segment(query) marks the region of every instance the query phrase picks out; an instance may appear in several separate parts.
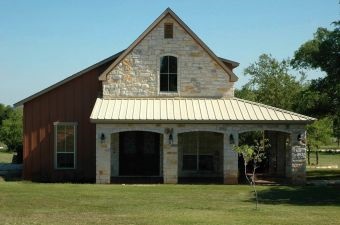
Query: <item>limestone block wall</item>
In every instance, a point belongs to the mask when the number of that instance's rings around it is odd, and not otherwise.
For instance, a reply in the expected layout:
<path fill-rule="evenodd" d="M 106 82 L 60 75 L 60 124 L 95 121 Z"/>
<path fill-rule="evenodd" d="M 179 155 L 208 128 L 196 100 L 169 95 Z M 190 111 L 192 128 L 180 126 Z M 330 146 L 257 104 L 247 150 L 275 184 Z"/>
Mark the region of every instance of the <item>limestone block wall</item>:
<path fill-rule="evenodd" d="M 163 135 L 163 177 L 164 183 L 171 184 L 176 184 L 178 181 L 178 144 L 177 146 L 178 140 L 177 133 L 173 133 L 173 142 L 171 145 L 169 142 L 168 135 Z"/>
<path fill-rule="evenodd" d="M 223 178 L 224 184 L 237 184 L 238 182 L 238 154 L 232 150 L 233 145 L 238 145 L 238 133 L 232 132 L 228 132 L 224 134 L 224 146 L 223 150 L 224 154 L 223 167 Z M 234 144 L 230 143 L 230 135 L 233 135 L 234 140 Z"/>
<path fill-rule="evenodd" d="M 96 137 L 96 183 L 106 184 L 110 183 L 111 173 L 111 162 L 110 164 L 111 159 L 110 140 L 110 133 L 103 133 L 105 136 L 105 140 L 101 140 L 101 136 L 102 132 L 100 132 L 97 128 Z"/>
<path fill-rule="evenodd" d="M 163 96 L 186 97 L 233 97 L 234 93 L 233 82 L 229 82 L 229 76 L 206 52 L 180 25 L 173 20 L 170 15 L 162 21 L 132 50 L 107 76 L 107 80 L 103 82 L 103 98 L 128 97 L 159 97 Z M 178 57 L 178 92 L 174 93 L 159 92 L 159 80 L 160 58 L 165 55 L 170 55 Z M 174 31 L 174 35 L 173 39 L 164 39 L 164 23 L 173 23 Z"/>
<path fill-rule="evenodd" d="M 306 182 L 306 145 L 298 141 L 298 135 L 301 134 L 305 134 L 305 130 L 302 130 L 291 133 L 290 139 L 291 145 L 288 152 L 287 163 L 287 172 L 289 177 L 290 177 L 293 184 L 305 184 Z"/>
<path fill-rule="evenodd" d="M 118 133 L 115 133 L 111 134 L 111 175 L 112 177 L 120 175 L 119 174 L 119 135 Z"/>
<path fill-rule="evenodd" d="M 232 151 L 232 143 L 230 143 L 230 134 L 233 134 L 234 144 L 238 145 L 238 134 L 246 131 L 263 130 L 275 130 L 290 133 L 290 145 L 286 150 L 286 177 L 289 177 L 295 183 L 305 183 L 305 177 L 306 155 L 305 147 L 297 141 L 297 135 L 304 131 L 304 125 L 291 125 L 265 124 L 97 124 L 96 167 L 96 177 L 97 183 L 110 183 L 110 177 L 119 175 L 118 172 L 119 167 L 118 152 L 119 147 L 118 142 L 118 133 L 126 131 L 148 131 L 162 134 L 163 140 L 163 145 L 161 149 L 161 155 L 163 159 L 161 166 L 161 174 L 163 174 L 164 183 L 178 183 L 178 169 L 179 161 L 178 150 L 178 134 L 185 132 L 205 131 L 216 132 L 224 134 L 223 143 L 224 143 L 223 152 L 223 175 L 225 184 L 236 184 L 238 179 L 238 157 L 236 153 Z M 173 128 L 173 143 L 169 143 L 169 135 L 165 132 L 169 128 Z M 99 139 L 102 133 L 107 137 L 104 142 Z M 109 138 L 112 133 L 113 135 Z"/>

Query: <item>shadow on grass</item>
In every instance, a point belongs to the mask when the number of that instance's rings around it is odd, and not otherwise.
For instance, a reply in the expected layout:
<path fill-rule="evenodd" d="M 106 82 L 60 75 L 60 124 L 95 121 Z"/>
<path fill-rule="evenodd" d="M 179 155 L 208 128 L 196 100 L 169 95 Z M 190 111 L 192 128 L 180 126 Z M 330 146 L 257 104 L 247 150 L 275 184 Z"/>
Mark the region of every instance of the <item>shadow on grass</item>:
<path fill-rule="evenodd" d="M 330 180 L 339 179 L 340 181 L 340 170 L 322 169 L 315 169 L 307 171 L 307 179 L 310 180 L 319 180 L 321 179 L 326 180 Z"/>
<path fill-rule="evenodd" d="M 283 186 L 276 187 L 272 187 L 264 190 L 259 190 L 258 193 L 259 198 L 259 202 L 263 204 L 281 204 L 304 205 L 308 206 L 319 205 L 331 205 L 340 206 L 340 187 L 332 186 L 289 186 L 291 187 Z"/>

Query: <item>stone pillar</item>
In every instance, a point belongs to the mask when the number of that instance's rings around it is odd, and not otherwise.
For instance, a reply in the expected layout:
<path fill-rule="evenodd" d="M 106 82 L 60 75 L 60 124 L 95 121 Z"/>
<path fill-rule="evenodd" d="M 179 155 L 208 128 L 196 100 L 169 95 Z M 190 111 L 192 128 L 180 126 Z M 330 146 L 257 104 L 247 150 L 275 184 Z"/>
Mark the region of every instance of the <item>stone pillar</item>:
<path fill-rule="evenodd" d="M 233 145 L 238 145 L 238 133 L 234 132 L 230 133 L 225 133 L 224 135 L 224 139 L 223 144 L 224 142 L 223 155 L 223 168 L 224 184 L 237 184 L 238 182 L 238 154 L 232 150 Z M 230 143 L 230 135 L 232 134 L 234 140 L 234 144 Z"/>
<path fill-rule="evenodd" d="M 119 176 L 119 133 L 115 133 L 111 134 L 111 177 L 115 177 Z"/>
<path fill-rule="evenodd" d="M 178 139 L 177 132 L 175 129 L 172 134 L 173 139 L 172 143 L 169 143 L 169 134 L 165 132 L 163 136 L 163 175 L 164 183 L 169 184 L 177 184 L 178 182 Z"/>
<path fill-rule="evenodd" d="M 295 131 L 291 133 L 290 138 L 290 145 L 288 149 L 286 157 L 287 163 L 286 172 L 286 176 L 291 179 L 292 184 L 305 184 L 306 182 L 306 146 L 302 142 L 298 140 L 298 136 L 300 135 L 304 135 L 306 131 L 300 130 L 302 131 Z"/>
<path fill-rule="evenodd" d="M 110 133 L 106 133 L 97 127 L 96 136 L 96 183 L 101 184 L 108 184 L 110 183 L 111 173 L 111 157 L 110 144 L 111 140 Z M 102 138 L 102 133 L 106 139 L 102 140 Z"/>

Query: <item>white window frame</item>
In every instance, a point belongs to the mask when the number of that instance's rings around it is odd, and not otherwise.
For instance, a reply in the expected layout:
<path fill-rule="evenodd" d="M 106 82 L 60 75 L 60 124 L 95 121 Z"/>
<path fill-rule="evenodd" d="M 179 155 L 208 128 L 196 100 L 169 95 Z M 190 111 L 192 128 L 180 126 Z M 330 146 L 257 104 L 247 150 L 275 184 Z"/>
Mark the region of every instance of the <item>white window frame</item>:
<path fill-rule="evenodd" d="M 76 165 L 77 149 L 77 122 L 55 122 L 53 123 L 54 127 L 54 168 L 58 170 L 76 169 Z M 57 132 L 58 126 L 62 126 L 64 125 L 73 126 L 74 130 L 74 148 L 73 152 L 59 152 L 62 153 L 73 154 L 74 156 L 74 158 L 73 167 L 58 167 L 57 158 L 58 153 L 57 148 Z"/>

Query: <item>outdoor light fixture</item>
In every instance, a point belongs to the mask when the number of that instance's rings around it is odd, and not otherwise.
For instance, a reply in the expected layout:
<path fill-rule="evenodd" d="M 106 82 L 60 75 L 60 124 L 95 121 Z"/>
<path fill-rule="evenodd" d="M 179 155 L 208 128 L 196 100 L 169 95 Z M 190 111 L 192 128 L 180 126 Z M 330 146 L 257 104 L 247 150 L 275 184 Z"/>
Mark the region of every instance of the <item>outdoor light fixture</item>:
<path fill-rule="evenodd" d="M 234 139 L 233 134 L 230 134 L 230 138 L 229 136 L 230 140 L 230 144 L 233 145 L 235 143 Z"/>
<path fill-rule="evenodd" d="M 302 135 L 300 134 L 298 134 L 297 139 L 297 141 L 301 141 L 302 137 Z"/>
<path fill-rule="evenodd" d="M 105 138 L 106 138 L 104 133 L 102 133 L 100 137 L 102 144 L 105 140 Z"/>
<path fill-rule="evenodd" d="M 169 144 L 172 144 L 173 142 L 173 136 L 171 132 L 169 135 Z"/>
<path fill-rule="evenodd" d="M 173 144 L 173 128 L 166 128 L 165 131 L 165 133 L 169 135 L 168 137 L 169 139 L 169 144 Z"/>

